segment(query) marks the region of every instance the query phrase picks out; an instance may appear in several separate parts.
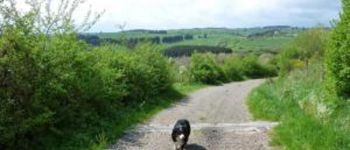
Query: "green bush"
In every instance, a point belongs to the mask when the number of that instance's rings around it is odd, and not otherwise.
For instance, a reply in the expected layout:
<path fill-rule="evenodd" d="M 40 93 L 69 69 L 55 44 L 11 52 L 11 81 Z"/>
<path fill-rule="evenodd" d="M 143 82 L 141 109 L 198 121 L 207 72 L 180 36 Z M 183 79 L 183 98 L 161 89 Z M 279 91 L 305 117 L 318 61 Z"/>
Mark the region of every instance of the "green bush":
<path fill-rule="evenodd" d="M 214 58 L 212 54 L 199 54 L 197 53 L 192 55 L 191 60 L 191 75 L 194 81 L 199 82 L 210 84 L 219 84 L 223 83 L 228 80 L 225 74 L 225 73 L 221 67 L 216 63 Z"/>
<path fill-rule="evenodd" d="M 223 68 L 227 76 L 230 81 L 239 81 L 244 80 L 244 75 L 242 71 L 243 68 L 242 63 L 242 57 L 236 56 L 232 56 L 225 58 L 223 64 Z"/>
<path fill-rule="evenodd" d="M 340 17 L 340 21 L 336 23 L 336 27 L 333 29 L 330 40 L 329 45 L 326 52 L 326 57 L 327 77 L 329 82 L 328 84 L 330 88 L 328 89 L 334 91 L 337 95 L 350 97 L 350 40 L 349 36 L 350 14 L 350 1 L 346 0 L 342 0 L 343 4 L 343 11 Z"/>
<path fill-rule="evenodd" d="M 49 40 L 30 32 L 26 32 L 21 28 L 6 28 L 2 37 L 0 46 L 3 53 L 0 67 L 3 71 L 0 79 L 2 84 L 0 90 L 1 116 L 0 141 L 1 145 L 5 145 L 9 148 L 18 147 L 32 147 L 38 144 L 42 144 L 39 139 L 42 138 L 44 133 L 48 133 L 50 130 L 59 132 L 61 124 L 66 124 L 75 125 L 71 122 L 82 123 L 87 118 L 80 115 L 89 115 L 94 112 L 95 107 L 93 103 L 97 100 L 92 98 L 90 93 L 93 93 L 99 89 L 100 78 L 96 74 L 90 66 L 88 58 L 81 51 L 87 48 L 84 44 L 78 42 L 74 42 L 74 38 L 69 35 L 62 35 L 53 37 Z M 102 92 L 97 94 L 103 95 Z M 83 114 L 80 112 L 87 112 Z"/>
<path fill-rule="evenodd" d="M 245 77 L 246 76 L 248 78 L 258 78 L 275 76 L 276 74 L 276 72 L 273 67 L 267 66 L 269 65 L 264 65 L 258 61 L 258 57 L 255 55 L 248 55 L 242 59 L 242 65 L 241 70 Z"/>
<path fill-rule="evenodd" d="M 300 34 L 297 38 L 287 45 L 285 49 L 279 54 L 279 59 L 278 64 L 280 71 L 279 69 L 279 74 L 280 76 L 284 76 L 294 69 L 300 69 L 306 67 L 308 67 L 309 64 L 311 59 L 318 59 L 316 60 L 322 59 L 324 54 L 327 35 L 327 33 L 324 29 L 320 28 L 315 28 L 306 31 Z"/>
<path fill-rule="evenodd" d="M 93 49 L 86 44 L 78 41 L 75 34 L 57 34 L 47 37 L 30 29 L 14 26 L 4 28 L 0 41 L 0 148 L 15 149 L 42 148 L 49 141 L 56 139 L 64 138 L 67 129 L 71 130 L 80 129 L 99 124 L 97 119 L 111 115 L 123 107 L 136 103 L 140 104 L 170 87 L 172 83 L 170 76 L 169 65 L 166 58 L 162 56 L 160 52 L 150 45 L 136 48 L 133 52 L 115 50 L 111 47 L 105 47 Z"/>
<path fill-rule="evenodd" d="M 116 66 L 112 66 L 115 68 L 119 67 L 123 70 L 124 76 L 123 82 L 127 84 L 126 90 L 129 94 L 125 99 L 124 97 L 124 102 L 128 101 L 131 102 L 141 102 L 148 99 L 153 96 L 157 95 L 161 92 L 168 89 L 172 84 L 173 80 L 170 76 L 170 65 L 166 57 L 161 55 L 159 47 L 147 44 L 137 46 L 134 52 L 113 52 L 120 56 L 117 56 L 113 63 Z M 113 48 L 109 50 L 109 51 L 113 51 Z"/>
<path fill-rule="evenodd" d="M 72 25 L 74 21 L 54 15 L 50 16 L 52 12 L 72 17 L 74 11 L 83 1 L 77 0 L 73 2 L 72 7 L 70 1 L 62 1 L 60 9 L 53 12 L 49 10 L 44 12 L 38 10 L 44 6 L 51 6 L 51 1 L 38 1 L 34 0 L 29 7 L 30 11 L 24 12 L 16 9 L 14 1 L 7 1 L 0 4 L 0 16 L 1 20 L 0 41 L 0 149 L 55 149 L 60 146 L 73 141 L 73 146 L 87 143 L 98 133 L 108 127 L 114 127 L 114 123 L 121 120 L 117 127 L 128 125 L 136 120 L 129 121 L 129 117 L 124 114 L 140 115 L 131 112 L 146 104 L 151 110 L 150 102 L 164 104 L 162 100 L 152 98 L 171 88 L 172 82 L 168 60 L 161 53 L 158 47 L 150 45 L 141 45 L 133 50 L 108 46 L 94 48 L 83 42 L 78 40 L 76 32 L 77 28 Z M 87 16 L 81 28 L 87 28 L 94 24 Z M 78 137 L 83 140 L 77 142 L 71 137 Z M 85 132 L 80 135 L 75 134 L 78 130 Z M 76 149 L 70 146 L 65 149 Z M 138 119 L 143 117 L 133 117 Z M 171 103 L 167 100 L 166 104 Z"/>

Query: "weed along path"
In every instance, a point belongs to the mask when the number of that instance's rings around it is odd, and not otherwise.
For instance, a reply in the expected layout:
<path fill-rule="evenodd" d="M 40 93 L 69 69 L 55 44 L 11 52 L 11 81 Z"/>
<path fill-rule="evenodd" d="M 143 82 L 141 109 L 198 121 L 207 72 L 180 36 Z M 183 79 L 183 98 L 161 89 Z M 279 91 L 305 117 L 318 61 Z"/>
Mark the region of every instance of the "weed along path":
<path fill-rule="evenodd" d="M 174 149 L 170 136 L 172 128 L 177 119 L 187 118 L 191 123 L 192 130 L 186 150 L 239 150 L 260 150 L 271 149 L 268 145 L 269 140 L 267 134 L 268 130 L 272 128 L 277 123 L 254 121 L 252 120 L 245 103 L 248 95 L 251 90 L 261 84 L 265 80 L 249 80 L 251 81 L 238 82 L 227 84 L 221 86 L 209 87 L 193 93 L 186 98 L 154 116 L 153 118 L 143 124 L 141 124 L 126 132 L 126 134 L 108 149 L 125 150 L 170 150 Z"/>

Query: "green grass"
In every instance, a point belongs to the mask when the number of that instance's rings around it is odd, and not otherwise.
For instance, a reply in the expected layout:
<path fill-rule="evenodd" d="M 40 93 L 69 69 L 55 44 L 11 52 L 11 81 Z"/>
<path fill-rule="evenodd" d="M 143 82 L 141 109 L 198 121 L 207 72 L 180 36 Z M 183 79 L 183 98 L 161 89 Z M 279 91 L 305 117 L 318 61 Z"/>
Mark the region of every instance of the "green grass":
<path fill-rule="evenodd" d="M 206 39 L 201 39 L 187 40 L 180 42 L 172 44 L 166 45 L 168 46 L 187 45 L 200 45 L 217 46 L 221 44 L 219 43 L 226 43 L 226 47 L 233 49 L 236 52 L 256 51 L 267 50 L 272 50 L 277 51 L 283 47 L 294 38 L 290 37 L 269 37 L 263 38 L 249 39 L 241 37 L 222 35 L 208 35 L 210 36 Z"/>
<path fill-rule="evenodd" d="M 129 128 L 152 117 L 154 115 L 160 111 L 171 106 L 171 104 L 180 100 L 190 93 L 199 89 L 206 87 L 206 85 L 195 83 L 191 84 L 187 83 L 175 83 L 172 89 L 154 98 L 147 103 L 139 105 L 130 106 L 130 107 L 121 108 L 114 114 L 107 118 L 95 118 L 99 121 L 92 121 L 92 123 L 98 123 L 98 125 L 92 125 L 84 130 L 74 131 L 68 131 L 60 143 L 55 142 L 55 144 L 51 143 L 48 141 L 47 145 L 53 149 L 71 150 L 100 149 L 105 149 L 109 144 L 113 144 L 120 136 L 122 136 L 124 131 Z M 97 126 L 100 128 L 95 128 Z"/>
<path fill-rule="evenodd" d="M 350 104 L 342 99 L 343 104 L 338 104 L 330 103 L 331 99 L 336 99 L 336 97 L 327 94 L 327 92 L 323 86 L 323 66 L 319 63 L 313 65 L 308 69 L 294 71 L 287 77 L 275 80 L 270 80 L 254 90 L 249 96 L 248 101 L 248 106 L 255 119 L 278 121 L 281 123 L 271 132 L 272 140 L 271 144 L 275 146 L 279 146 L 285 149 L 297 150 L 304 149 L 310 150 L 317 149 L 317 150 L 322 149 L 328 150 L 337 149 L 350 149 L 350 127 L 349 123 L 350 119 Z"/>
<path fill-rule="evenodd" d="M 207 85 L 200 83 L 175 83 L 173 86 L 175 90 L 184 95 L 187 95 L 199 89 L 207 87 L 209 85 Z"/>
<path fill-rule="evenodd" d="M 292 37 L 272 37 L 270 38 L 262 38 L 241 40 L 242 41 L 238 44 L 238 48 L 240 49 L 257 50 L 262 50 L 267 49 L 278 50 L 285 46 L 285 45 L 293 39 Z"/>
<path fill-rule="evenodd" d="M 104 38 L 115 38 L 117 39 L 123 36 L 129 38 L 151 37 L 155 37 L 157 36 L 161 37 L 168 36 L 181 35 L 190 34 L 194 36 L 194 40 L 187 40 L 176 43 L 168 44 L 163 44 L 167 47 L 182 45 L 193 45 L 218 46 L 218 45 L 227 47 L 232 49 L 236 52 L 241 52 L 245 53 L 250 52 L 273 51 L 278 51 L 294 38 L 295 35 L 303 31 L 303 29 L 285 29 L 281 30 L 281 33 L 273 37 L 265 37 L 249 39 L 246 37 L 250 34 L 258 33 L 263 32 L 269 29 L 257 28 L 238 29 L 212 28 L 204 28 L 202 29 L 187 29 L 171 30 L 167 30 L 167 34 L 153 34 L 142 32 L 126 32 L 122 34 L 120 33 L 96 33 L 99 37 Z M 199 36 L 203 37 L 204 34 L 207 34 L 208 38 L 199 38 Z"/>

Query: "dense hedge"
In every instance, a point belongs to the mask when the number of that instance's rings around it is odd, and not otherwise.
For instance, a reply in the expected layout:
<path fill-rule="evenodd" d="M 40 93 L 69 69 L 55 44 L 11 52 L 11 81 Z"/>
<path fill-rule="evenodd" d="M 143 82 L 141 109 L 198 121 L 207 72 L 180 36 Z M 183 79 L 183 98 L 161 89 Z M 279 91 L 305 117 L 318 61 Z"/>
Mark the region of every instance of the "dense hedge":
<path fill-rule="evenodd" d="M 258 57 L 255 55 L 248 55 L 242 59 L 242 65 L 241 70 L 244 76 L 245 76 L 248 78 L 253 78 L 253 79 L 266 77 L 270 77 L 277 76 L 277 72 L 276 68 L 272 65 L 271 64 L 267 64 L 263 65 L 262 63 L 258 61 Z"/>
<path fill-rule="evenodd" d="M 219 64 L 216 63 L 214 57 L 213 59 L 213 55 L 207 54 L 193 54 L 191 58 L 191 75 L 194 81 L 199 82 L 210 84 L 219 84 L 228 81 L 225 73 Z"/>
<path fill-rule="evenodd" d="M 320 28 L 314 28 L 316 29 L 311 29 L 306 31 L 302 33 L 286 46 L 279 55 L 279 58 L 278 65 L 280 69 L 279 74 L 282 77 L 286 75 L 294 69 L 298 69 L 306 67 L 310 64 L 310 61 L 319 59 L 323 59 L 325 48 L 326 41 L 327 37 L 327 33 L 324 29 Z"/>
<path fill-rule="evenodd" d="M 350 0 L 342 0 L 343 6 L 343 11 L 340 17 L 340 21 L 336 25 L 331 35 L 329 46 L 326 52 L 326 60 L 327 72 L 328 72 L 327 76 L 329 83 L 330 89 L 335 89 L 335 93 L 341 96 L 345 96 L 350 97 L 350 39 L 349 35 L 350 15 Z"/>
<path fill-rule="evenodd" d="M 210 46 L 173 46 L 175 47 L 171 47 L 165 50 L 165 55 L 169 57 L 175 57 L 190 56 L 194 53 L 196 52 L 201 53 L 205 53 L 210 52 L 215 54 L 224 53 L 232 53 L 232 49 L 220 47 Z"/>
<path fill-rule="evenodd" d="M 241 56 L 231 56 L 224 59 L 223 68 L 227 76 L 230 81 L 240 81 L 245 79 L 243 72 L 242 73 L 243 65 L 242 61 L 243 57 Z"/>
<path fill-rule="evenodd" d="M 227 56 L 220 62 L 216 56 L 208 53 L 204 54 L 196 53 L 191 57 L 191 76 L 192 80 L 196 82 L 200 82 L 208 84 L 217 84 L 224 83 L 232 81 L 239 81 L 247 79 L 264 78 L 277 76 L 277 68 L 271 63 L 271 59 L 268 63 L 259 62 L 258 57 L 255 55 L 238 56 L 232 55 Z"/>
<path fill-rule="evenodd" d="M 58 139 L 63 138 L 65 130 L 82 129 L 94 124 L 99 118 L 108 116 L 125 106 L 135 103 L 147 102 L 148 98 L 167 90 L 171 84 L 168 60 L 152 45 L 136 47 L 134 51 L 116 50 L 112 47 L 93 48 L 77 39 L 76 34 L 56 34 L 49 37 L 36 32 L 27 26 L 8 26 L 3 29 L 0 39 L 0 149 L 44 149 L 44 145 L 53 138 Z"/>
<path fill-rule="evenodd" d="M 224 61 L 223 67 L 225 72 L 226 73 L 228 78 L 232 81 L 239 81 L 245 79 L 250 79 L 261 78 L 277 76 L 277 70 L 276 65 L 274 65 L 270 59 L 267 63 L 259 62 L 259 60 L 258 56 L 251 54 L 252 55 L 240 56 L 233 56 L 227 57 Z"/>

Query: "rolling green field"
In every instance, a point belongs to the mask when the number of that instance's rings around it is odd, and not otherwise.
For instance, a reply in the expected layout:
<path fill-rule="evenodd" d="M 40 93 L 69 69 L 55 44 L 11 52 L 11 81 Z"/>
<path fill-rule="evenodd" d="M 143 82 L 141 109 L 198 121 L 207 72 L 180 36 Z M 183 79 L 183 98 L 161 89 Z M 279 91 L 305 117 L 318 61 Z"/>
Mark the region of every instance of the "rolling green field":
<path fill-rule="evenodd" d="M 168 47 L 183 45 L 215 46 L 231 48 L 235 52 L 245 52 L 270 51 L 279 51 L 283 47 L 296 36 L 301 32 L 305 30 L 304 28 L 299 28 L 287 27 L 283 28 L 275 27 L 267 28 L 260 27 L 262 28 L 239 28 L 235 29 L 221 28 L 205 28 L 170 30 L 161 30 L 166 32 L 164 33 L 149 33 L 153 30 L 133 30 L 120 32 L 100 33 L 91 33 L 89 34 L 96 35 L 101 38 L 110 38 L 115 39 L 128 38 L 126 39 L 135 38 L 147 38 L 158 37 L 162 38 L 170 36 L 177 36 L 192 35 L 193 39 L 189 40 L 185 40 L 177 42 L 171 43 L 160 43 Z"/>

